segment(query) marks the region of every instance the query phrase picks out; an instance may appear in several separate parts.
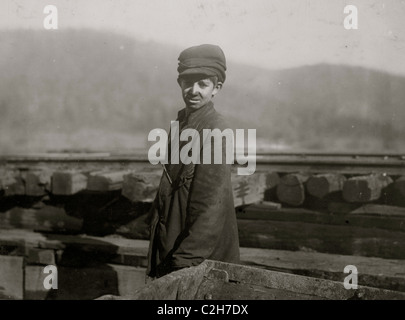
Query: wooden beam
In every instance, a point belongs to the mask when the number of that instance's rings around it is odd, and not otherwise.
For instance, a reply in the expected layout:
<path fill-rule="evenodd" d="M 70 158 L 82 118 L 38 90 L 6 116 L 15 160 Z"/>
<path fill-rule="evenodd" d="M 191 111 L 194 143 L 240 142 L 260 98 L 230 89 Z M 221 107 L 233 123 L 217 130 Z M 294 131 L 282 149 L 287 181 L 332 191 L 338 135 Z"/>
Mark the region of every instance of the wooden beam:
<path fill-rule="evenodd" d="M 334 281 L 262 269 L 244 265 L 227 263 L 218 261 L 207 260 L 197 266 L 182 269 L 155 280 L 144 286 L 131 296 L 119 296 L 111 294 L 97 298 L 101 300 L 168 300 L 176 299 L 181 300 L 228 299 L 253 299 L 276 300 L 280 298 L 290 300 L 304 299 L 309 300 L 313 299 L 340 300 L 360 299 L 369 300 L 404 300 L 405 293 L 401 292 L 359 285 L 356 290 L 346 290 L 341 282 Z"/>
<path fill-rule="evenodd" d="M 235 207 L 238 206 L 263 201 L 265 197 L 265 194 L 268 190 L 273 189 L 276 187 L 279 181 L 279 177 L 277 173 L 257 172 L 251 175 L 237 175 L 235 172 L 232 176 L 232 186 L 234 199 L 234 203 Z"/>
<path fill-rule="evenodd" d="M 350 178 L 344 182 L 342 193 L 344 200 L 350 202 L 368 202 L 372 201 L 377 200 L 381 197 L 382 191 L 386 187 L 393 182 L 392 178 L 386 175 L 382 174 L 372 174 L 365 176 L 359 176 Z"/>
<path fill-rule="evenodd" d="M 35 266 L 27 265 L 25 271 L 25 283 L 26 299 L 33 300 L 88 300 L 95 299 L 105 294 L 113 294 L 121 296 L 133 294 L 141 287 L 145 284 L 145 279 L 146 269 L 134 267 L 111 264 L 98 264 L 93 266 L 79 267 L 57 266 L 58 278 L 58 289 L 44 289 L 43 282 L 47 274 L 43 274 L 43 266 Z"/>
<path fill-rule="evenodd" d="M 271 270 L 332 280 L 340 282 L 347 274 L 343 274 L 343 268 L 350 263 L 358 268 L 359 286 L 370 286 L 392 290 L 404 291 L 405 277 L 402 272 L 405 260 L 386 259 L 349 255 L 316 253 L 308 250 L 298 251 L 291 251 L 251 248 L 241 247 L 241 263 Z M 122 296 L 134 294 L 144 281 L 145 269 L 109 264 L 98 264 L 90 267 L 58 266 L 61 276 L 59 284 L 67 285 L 65 292 L 57 295 L 43 288 L 43 282 L 44 278 L 43 267 L 37 266 L 27 266 L 26 279 L 27 298 L 34 299 L 47 299 L 53 294 L 52 298 L 83 299 L 83 297 L 91 298 L 95 294 L 116 294 Z M 19 230 L 8 230 L 0 235 L 0 245 L 3 239 L 13 239 L 17 244 L 21 240 L 31 239 L 30 244 L 35 243 L 42 248 L 59 246 L 64 249 L 71 247 L 79 248 L 91 252 L 116 252 L 122 255 L 146 258 L 149 241 L 132 240 L 110 237 L 99 237 L 56 235 L 48 234 L 44 236 L 38 233 L 26 232 Z M 107 291 L 97 284 L 97 276 L 107 281 Z M 110 272 L 115 272 L 116 276 L 110 277 Z M 84 281 L 83 285 L 76 286 L 80 281 Z M 86 273 L 91 276 L 83 279 Z M 9 232 L 9 237 L 4 236 Z M 92 280 L 95 285 L 91 285 Z M 104 272 L 105 276 L 101 276 Z"/>
<path fill-rule="evenodd" d="M 389 217 L 400 217 L 405 219 L 405 208 L 403 207 L 392 206 L 386 205 L 370 204 L 366 204 L 350 212 L 351 215 L 374 215 L 386 217 L 385 219 Z M 405 224 L 405 220 L 403 223 Z"/>
<path fill-rule="evenodd" d="M 388 206 L 379 206 L 379 208 L 370 207 L 357 212 L 343 213 L 325 213 L 313 211 L 302 208 L 289 208 L 269 209 L 260 204 L 254 204 L 237 211 L 237 218 L 241 220 L 260 220 L 264 223 L 271 223 L 271 221 L 282 221 L 294 223 L 297 222 L 313 223 L 321 225 L 326 225 L 347 226 L 369 228 L 375 228 L 405 232 L 405 208 L 400 208 Z M 391 217 L 386 214 L 378 214 L 384 211 L 391 212 Z M 371 212 L 379 212 L 377 213 L 369 213 Z"/>
<path fill-rule="evenodd" d="M 0 299 L 20 300 L 24 299 L 24 281 L 23 268 L 24 266 L 23 257 L 10 256 L 6 256 L 0 255 Z"/>
<path fill-rule="evenodd" d="M 397 179 L 396 179 L 392 185 L 391 191 L 391 195 L 393 203 L 394 204 L 402 206 L 405 206 L 405 176 L 401 176 Z"/>
<path fill-rule="evenodd" d="M 133 202 L 152 202 L 154 199 L 159 186 L 160 180 L 162 173 L 154 171 L 152 172 L 135 172 L 124 175 L 124 178 L 122 190 L 122 195 L 128 199 Z"/>
<path fill-rule="evenodd" d="M 77 248 L 85 252 L 92 252 L 131 256 L 146 257 L 148 250 L 148 241 L 144 240 L 118 238 L 110 237 L 97 237 L 82 235 L 72 235 L 34 232 L 30 230 L 14 229 L 2 230 L 0 233 L 0 245 L 6 246 L 21 246 L 27 248 L 35 248 L 59 250 L 64 250 L 67 248 Z"/>
<path fill-rule="evenodd" d="M 42 196 L 46 194 L 47 190 L 51 190 L 51 182 L 52 172 L 44 169 L 45 170 L 36 170 L 28 171 L 25 178 L 26 195 L 31 196 Z"/>
<path fill-rule="evenodd" d="M 346 179 L 344 175 L 338 174 L 320 174 L 309 177 L 306 183 L 306 186 L 308 193 L 318 198 L 323 198 L 329 194 L 343 190 L 343 184 Z"/>
<path fill-rule="evenodd" d="M 87 188 L 87 180 L 88 180 L 87 176 L 77 171 L 73 170 L 68 170 L 66 171 L 57 171 L 53 173 L 52 178 L 52 193 L 56 195 L 72 195 L 77 193 Z"/>
<path fill-rule="evenodd" d="M 45 206 L 39 210 L 35 209 L 28 209 L 19 207 L 15 207 L 1 214 L 0 215 L 0 229 L 11 229 L 18 228 L 41 231 L 54 232 L 80 232 L 82 227 L 83 221 L 81 219 L 67 215 L 64 209 L 62 208 L 51 206 Z"/>
<path fill-rule="evenodd" d="M 399 231 L 387 230 L 376 228 L 365 228 L 348 225 L 344 226 L 285 221 L 277 221 L 243 220 L 239 219 L 238 222 L 240 245 L 241 247 L 264 248 L 269 249 L 318 252 L 361 256 L 376 257 L 391 259 L 405 259 L 405 233 Z"/>
<path fill-rule="evenodd" d="M 14 170 L 4 168 L 0 168 L 0 190 L 4 190 L 5 189 L 10 185 L 16 182 L 14 176 L 16 175 L 16 171 Z"/>
<path fill-rule="evenodd" d="M 127 170 L 121 170 L 123 171 L 107 172 L 96 172 L 90 173 L 87 186 L 87 190 L 94 191 L 109 191 L 122 189 L 123 184 L 124 180 L 124 176 L 131 172 Z"/>
<path fill-rule="evenodd" d="M 340 281 L 338 282 L 329 280 L 290 274 L 269 270 L 264 270 L 260 271 L 260 269 L 241 265 L 208 260 L 203 263 L 211 262 L 214 264 L 209 271 L 214 269 L 225 271 L 229 276 L 231 282 L 245 284 L 258 289 L 277 289 L 282 291 L 276 293 L 273 297 L 268 297 L 275 300 L 279 296 L 283 297 L 285 295 L 286 299 L 295 300 L 302 295 L 309 295 L 303 299 L 351 300 L 349 299 L 378 300 L 403 300 L 405 297 L 405 292 L 392 291 L 378 288 L 359 285 L 357 290 L 347 290 Z M 198 296 L 202 299 L 203 294 Z M 205 279 L 210 278 L 208 274 Z"/>
<path fill-rule="evenodd" d="M 291 273 L 342 282 L 347 275 L 343 272 L 346 265 L 355 265 L 358 271 L 358 284 L 360 285 L 381 288 L 390 290 L 405 291 L 405 275 L 403 271 L 405 268 L 405 260 L 385 259 L 370 257 L 365 257 L 350 255 L 342 255 L 313 252 L 305 252 L 295 251 L 247 248 L 242 247 L 240 250 L 241 263 L 271 270 Z"/>
<path fill-rule="evenodd" d="M 327 212 L 331 213 L 332 214 L 346 214 L 356 209 L 362 205 L 361 203 L 352 203 L 346 202 L 343 200 L 341 201 L 332 201 L 328 202 L 327 207 Z"/>
<path fill-rule="evenodd" d="M 20 171 L 16 170 L 6 170 L 2 173 L 1 182 L 1 187 L 4 191 L 4 195 L 6 196 L 21 195 L 25 195 L 25 183 L 24 178 L 25 174 L 22 174 Z"/>
<path fill-rule="evenodd" d="M 279 200 L 283 203 L 293 206 L 299 206 L 303 204 L 305 200 L 305 183 L 308 179 L 309 175 L 302 173 L 295 173 L 293 174 L 288 174 L 282 177 L 277 187 L 277 195 Z"/>
<path fill-rule="evenodd" d="M 31 248 L 26 248 L 26 264 L 32 264 L 51 265 L 55 265 L 56 263 L 55 256 L 55 252 L 56 251 L 47 249 Z"/>

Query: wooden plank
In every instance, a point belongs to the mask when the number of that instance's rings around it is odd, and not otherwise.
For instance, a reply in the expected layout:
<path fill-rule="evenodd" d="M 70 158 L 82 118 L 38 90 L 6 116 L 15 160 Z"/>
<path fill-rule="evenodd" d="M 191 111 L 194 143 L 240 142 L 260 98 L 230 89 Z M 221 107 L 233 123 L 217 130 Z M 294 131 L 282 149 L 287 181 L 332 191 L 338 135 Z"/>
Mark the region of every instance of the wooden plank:
<path fill-rule="evenodd" d="M 7 188 L 7 187 L 15 182 L 14 176 L 16 175 L 16 171 L 11 169 L 4 168 L 0 168 L 0 190 L 3 190 Z"/>
<path fill-rule="evenodd" d="M 355 290 L 347 290 L 340 282 L 297 275 L 269 270 L 262 270 L 252 267 L 215 261 L 212 261 L 213 265 L 210 270 L 214 268 L 227 272 L 230 280 L 239 283 L 243 283 L 264 288 L 279 289 L 289 291 L 294 295 L 301 294 L 305 295 L 309 294 L 316 297 L 337 300 L 347 300 L 360 298 L 364 300 L 391 300 L 396 299 L 403 300 L 405 297 L 405 293 L 377 288 L 364 286 L 360 286 Z M 210 263 L 209 260 L 204 263 Z M 275 299 L 278 299 L 276 294 Z"/>
<path fill-rule="evenodd" d="M 405 216 L 396 215 L 388 216 L 379 216 L 375 214 L 371 216 L 367 214 L 362 214 L 365 212 L 371 212 L 368 210 L 356 213 L 336 213 L 325 213 L 313 211 L 302 208 L 290 208 L 268 209 L 267 207 L 260 204 L 254 204 L 237 211 L 237 218 L 241 219 L 269 221 L 284 221 L 313 223 L 320 224 L 344 226 L 354 226 L 368 228 L 377 228 L 396 231 L 405 231 Z"/>
<path fill-rule="evenodd" d="M 344 182 L 342 193 L 344 200 L 350 202 L 368 202 L 376 200 L 381 197 L 382 191 L 386 187 L 393 182 L 392 178 L 386 175 L 382 174 L 372 174 L 370 175 L 353 177 Z"/>
<path fill-rule="evenodd" d="M 271 202 L 278 201 L 277 192 L 277 186 L 279 185 L 280 181 L 280 176 L 277 172 L 273 171 L 267 171 L 266 182 L 266 189 L 264 195 L 264 201 Z"/>
<path fill-rule="evenodd" d="M 146 268 L 126 266 L 113 264 L 109 264 L 107 265 L 113 269 L 117 276 L 118 287 L 118 291 L 119 295 L 123 296 L 132 295 L 139 290 L 139 288 L 145 285 L 146 277 Z"/>
<path fill-rule="evenodd" d="M 56 263 L 54 250 L 43 249 L 33 248 L 26 248 L 26 263 L 29 264 L 53 265 L 57 264 Z"/>
<path fill-rule="evenodd" d="M 25 285 L 26 299 L 45 300 L 85 300 L 94 299 L 105 294 L 128 295 L 135 293 L 139 288 L 145 284 L 145 280 L 146 268 L 140 268 L 110 264 L 99 264 L 89 267 L 73 267 L 57 266 L 58 289 L 45 289 L 43 283 L 47 274 L 43 273 L 44 266 L 26 266 L 25 275 L 26 280 Z"/>
<path fill-rule="evenodd" d="M 46 289 L 44 286 L 44 281 L 46 277 L 50 273 L 44 273 L 45 266 L 41 266 L 27 265 L 24 270 L 25 276 L 25 285 L 24 283 L 25 299 L 28 300 L 45 300 L 49 298 L 51 290 L 59 290 L 57 289 Z M 59 282 L 58 287 L 59 289 Z"/>
<path fill-rule="evenodd" d="M 256 172 L 252 175 L 247 176 L 234 174 L 231 179 L 233 192 L 234 205 L 237 206 L 253 203 L 264 199 L 264 195 L 266 180 L 265 174 Z"/>
<path fill-rule="evenodd" d="M 351 215 L 374 215 L 388 217 L 400 217 L 405 218 L 405 208 L 403 207 L 392 206 L 386 205 L 370 204 L 366 204 L 350 212 Z"/>
<path fill-rule="evenodd" d="M 354 256 L 329 255 L 320 253 L 308 252 L 308 247 L 306 252 L 271 250 L 252 248 L 245 248 L 241 247 L 241 259 L 242 263 L 255 265 L 273 270 L 279 270 L 292 273 L 336 280 L 340 281 L 342 265 L 352 264 L 358 266 L 360 286 L 375 281 L 375 286 L 389 289 L 402 290 L 404 273 L 401 272 L 404 261 Z M 37 240 L 36 245 L 42 247 L 55 247 L 55 243 L 59 243 L 58 247 L 62 248 L 75 247 L 80 248 L 88 252 L 116 252 L 122 254 L 122 257 L 127 257 L 146 258 L 149 241 L 132 240 L 112 237 L 97 237 L 54 235 L 44 235 L 27 232 L 21 232 L 21 230 L 15 230 L 14 241 L 21 239 L 29 239 L 33 237 L 28 234 L 34 234 Z M 129 287 L 126 292 L 134 292 L 136 287 Z M 108 274 L 111 272 L 109 267 L 104 268 Z M 142 279 L 143 274 L 140 271 L 138 279 Z M 107 276 L 107 281 L 115 278 Z M 82 272 L 84 268 L 77 268 Z M 123 280 L 127 277 L 124 273 Z M 10 229 L 6 231 L 12 233 Z M 0 233 L 0 243 L 2 238 Z M 118 281 L 119 284 L 124 282 Z M 15 237 L 19 233 L 19 237 Z M 11 234 L 9 238 L 13 238 Z M 69 293 L 64 293 L 65 296 Z M 38 281 L 39 284 L 43 283 Z"/>
<path fill-rule="evenodd" d="M 28 247 L 38 247 L 40 239 L 42 240 L 46 239 L 42 234 L 34 232 L 29 230 L 17 229 L 5 229 L 0 231 L 0 247 L 9 248 L 23 248 L 24 250 L 18 250 L 16 251 L 22 255 L 25 255 L 25 248 Z"/>
<path fill-rule="evenodd" d="M 254 284 L 238 281 L 231 281 L 233 282 L 225 281 L 209 276 L 214 270 L 219 271 L 215 269 L 211 269 L 207 276 L 203 280 L 200 286 L 196 297 L 194 298 L 197 300 L 245 300 L 267 300 L 265 301 L 274 300 L 326 300 L 326 298 L 313 295 L 312 293 L 295 292 L 282 288 L 274 288 L 258 284 Z M 227 274 L 225 270 L 220 270 L 223 272 Z"/>
<path fill-rule="evenodd" d="M 341 191 L 343 188 L 343 184 L 346 179 L 344 175 L 338 174 L 320 174 L 309 177 L 306 183 L 306 188 L 308 193 L 318 198 L 323 198 L 328 195 L 332 193 Z"/>
<path fill-rule="evenodd" d="M 152 281 L 138 289 L 134 294 L 122 296 L 119 296 L 112 294 L 105 295 L 98 298 L 100 300 L 191 300 L 195 299 L 199 287 L 202 281 L 204 276 L 207 272 L 208 264 L 204 262 L 196 267 L 185 268 L 171 273 L 165 276 Z"/>
<path fill-rule="evenodd" d="M 333 214 L 346 214 L 356 209 L 362 205 L 361 203 L 352 203 L 341 201 L 331 201 L 327 203 L 327 211 Z"/>
<path fill-rule="evenodd" d="M 239 218 L 238 222 L 240 246 L 244 247 L 261 248 L 283 250 L 319 252 L 336 254 L 353 255 L 384 258 L 389 259 L 405 259 L 405 233 L 403 232 L 373 228 L 364 228 L 347 225 L 347 226 L 330 225 L 298 222 L 284 221 L 240 220 Z"/>
<path fill-rule="evenodd" d="M 234 205 L 237 206 L 263 201 L 265 197 L 265 193 L 276 187 L 279 182 L 279 177 L 277 173 L 273 172 L 268 173 L 256 171 L 254 174 L 248 176 L 242 175 L 237 175 L 237 173 L 232 173 L 232 187 L 233 191 Z"/>
<path fill-rule="evenodd" d="M 2 230 L 0 233 L 0 245 L 17 246 L 28 248 L 35 248 L 61 250 L 68 248 L 77 248 L 85 252 L 91 252 L 111 254 L 113 259 L 118 258 L 114 261 L 119 261 L 119 256 L 126 256 L 137 257 L 141 260 L 147 256 L 149 240 L 136 240 L 112 237 L 95 237 L 83 235 L 71 235 L 44 233 L 41 233 L 18 229 L 11 229 L 9 230 Z"/>
<path fill-rule="evenodd" d="M 26 195 L 31 196 L 42 196 L 46 194 L 48 190 L 51 190 L 51 182 L 52 172 L 49 170 L 42 169 L 44 170 L 33 170 L 26 173 L 25 181 L 26 191 Z"/>
<path fill-rule="evenodd" d="M 124 175 L 130 174 L 130 170 L 121 170 L 123 171 L 107 172 L 96 172 L 90 173 L 87 186 L 87 190 L 94 191 L 109 191 L 122 189 L 123 184 L 124 180 Z"/>
<path fill-rule="evenodd" d="M 349 255 L 341 255 L 311 252 L 305 252 L 251 248 L 240 248 L 241 263 L 271 270 L 284 272 L 320 278 L 343 282 L 347 274 L 343 273 L 345 266 L 350 265 L 356 266 L 358 273 L 358 281 L 359 285 L 374 287 L 405 292 L 405 260 L 384 259 L 371 257 L 364 257 Z"/>
<path fill-rule="evenodd" d="M 78 218 L 67 215 L 64 209 L 62 208 L 51 206 L 45 206 L 40 209 L 27 209 L 19 207 L 15 207 L 1 214 L 0 215 L 0 229 L 10 229 L 19 228 L 39 231 L 54 232 L 80 232 L 82 228 L 83 220 Z"/>
<path fill-rule="evenodd" d="M 52 193 L 56 195 L 72 195 L 77 193 L 87 188 L 87 176 L 77 171 L 73 170 L 68 170 L 66 171 L 57 171 L 53 173 L 52 178 Z"/>
<path fill-rule="evenodd" d="M 2 187 L 5 196 L 21 195 L 25 195 L 25 183 L 24 179 L 25 173 L 21 173 L 20 171 L 16 170 L 7 170 L 3 177 L 2 182 L 1 180 Z"/>
<path fill-rule="evenodd" d="M 305 199 L 305 188 L 304 184 L 308 179 L 310 175 L 303 173 L 295 173 L 291 174 L 288 174 L 282 177 L 277 187 L 277 195 L 279 200 L 283 203 L 293 206 L 299 206 L 303 204 Z"/>
<path fill-rule="evenodd" d="M 182 269 L 155 280 L 140 288 L 134 295 L 121 297 L 112 294 L 100 297 L 99 300 L 172 300 L 176 299 L 183 300 L 220 299 L 217 295 L 219 289 L 221 299 L 256 299 L 260 298 L 259 290 L 266 295 L 267 299 L 277 300 L 280 296 L 285 299 L 320 299 L 343 300 L 356 299 L 360 298 L 366 300 L 389 300 L 398 299 L 402 301 L 405 297 L 405 293 L 360 285 L 356 290 L 346 290 L 341 282 L 309 277 L 240 265 L 215 261 L 207 260 L 197 266 Z M 231 293 L 235 292 L 235 286 L 240 290 L 248 290 L 252 295 L 241 292 L 235 296 Z"/>
<path fill-rule="evenodd" d="M 14 256 L 6 256 L 0 255 L 0 299 L 20 300 L 24 298 L 24 294 L 23 285 L 24 281 L 23 270 L 23 258 Z"/>
<path fill-rule="evenodd" d="M 159 185 L 162 174 L 161 172 L 151 171 L 153 172 L 135 172 L 124 175 L 124 180 L 122 190 L 122 195 L 133 202 L 152 202 L 156 195 Z"/>
<path fill-rule="evenodd" d="M 397 179 L 394 182 L 390 191 L 393 204 L 400 206 L 405 206 L 405 176 L 402 176 Z"/>

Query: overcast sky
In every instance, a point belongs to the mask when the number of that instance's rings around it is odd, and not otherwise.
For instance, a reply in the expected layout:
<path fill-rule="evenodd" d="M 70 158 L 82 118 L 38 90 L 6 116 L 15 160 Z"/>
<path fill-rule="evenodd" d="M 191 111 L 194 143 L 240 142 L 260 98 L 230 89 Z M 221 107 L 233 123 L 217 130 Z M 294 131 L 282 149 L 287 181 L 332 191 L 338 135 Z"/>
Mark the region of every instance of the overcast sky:
<path fill-rule="evenodd" d="M 398 74 L 405 75 L 405 0 L 390 0 L 384 1 L 364 0 L 175 0 L 1 0 L 0 4 L 0 29 L 41 29 L 45 32 L 59 32 L 44 30 L 43 21 L 46 16 L 43 12 L 45 6 L 51 4 L 57 6 L 59 30 L 70 28 L 83 28 L 104 29 L 126 34 L 142 40 L 151 40 L 177 45 L 181 48 L 202 43 L 218 43 L 224 50 L 228 59 L 271 69 L 278 69 L 324 62 L 333 63 L 340 63 L 363 66 Z M 346 30 L 342 24 L 346 15 L 343 10 L 346 5 L 355 5 L 358 10 L 358 30 Z"/>

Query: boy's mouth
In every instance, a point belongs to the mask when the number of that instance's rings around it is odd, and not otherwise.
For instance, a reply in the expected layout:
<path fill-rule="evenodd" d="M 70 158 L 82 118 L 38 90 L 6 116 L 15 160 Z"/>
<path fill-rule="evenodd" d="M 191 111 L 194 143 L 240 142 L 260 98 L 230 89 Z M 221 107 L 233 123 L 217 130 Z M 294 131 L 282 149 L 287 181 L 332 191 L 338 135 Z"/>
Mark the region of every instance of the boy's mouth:
<path fill-rule="evenodd" d="M 196 103 L 200 102 L 200 99 L 197 97 L 187 97 L 187 101 L 191 103 Z"/>

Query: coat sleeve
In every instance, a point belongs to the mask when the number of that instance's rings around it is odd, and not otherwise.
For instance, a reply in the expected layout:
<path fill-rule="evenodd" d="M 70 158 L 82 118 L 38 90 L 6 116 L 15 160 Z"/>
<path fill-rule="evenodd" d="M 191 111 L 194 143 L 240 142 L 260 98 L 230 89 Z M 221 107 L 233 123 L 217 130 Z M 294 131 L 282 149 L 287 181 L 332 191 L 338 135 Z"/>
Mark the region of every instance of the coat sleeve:
<path fill-rule="evenodd" d="M 203 149 L 207 144 L 211 144 L 211 164 L 205 164 L 203 163 L 195 165 L 193 181 L 190 188 L 189 199 L 185 230 L 180 235 L 176 241 L 175 249 L 171 258 L 171 269 L 174 270 L 199 264 L 211 256 L 215 248 L 219 238 L 226 236 L 223 231 L 226 220 L 226 215 L 229 210 L 229 194 L 231 186 L 231 165 L 226 163 L 226 144 L 222 143 L 222 159 L 222 163 L 218 164 L 213 163 L 215 149 L 212 139 L 207 139 L 203 144 Z"/>

